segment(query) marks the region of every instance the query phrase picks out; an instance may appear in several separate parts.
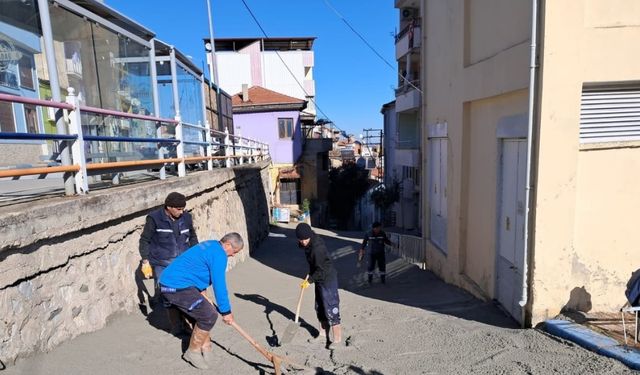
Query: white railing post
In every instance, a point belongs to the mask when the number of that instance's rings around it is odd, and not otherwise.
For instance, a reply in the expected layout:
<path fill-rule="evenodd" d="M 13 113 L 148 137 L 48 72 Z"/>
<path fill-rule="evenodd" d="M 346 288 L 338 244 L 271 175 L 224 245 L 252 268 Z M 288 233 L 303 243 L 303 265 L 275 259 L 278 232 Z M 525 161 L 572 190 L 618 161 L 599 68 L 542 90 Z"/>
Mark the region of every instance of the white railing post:
<path fill-rule="evenodd" d="M 240 133 L 237 138 L 239 140 L 239 144 L 240 148 L 239 151 L 239 155 L 240 157 L 238 159 L 241 166 L 244 162 L 245 149 L 243 143 L 243 139 Z"/>
<path fill-rule="evenodd" d="M 225 165 L 228 169 L 232 166 L 230 156 L 232 155 L 232 151 L 230 146 L 231 144 L 228 128 L 225 128 L 225 136 L 224 140 L 225 154 L 226 158 L 225 159 Z"/>
<path fill-rule="evenodd" d="M 176 127 L 176 138 L 179 142 L 177 146 L 177 158 L 180 159 L 178 166 L 178 177 L 182 177 L 186 176 L 186 168 L 184 159 L 183 126 L 180 115 L 176 115 L 174 120 L 178 121 Z"/>
<path fill-rule="evenodd" d="M 73 143 L 71 147 L 72 157 L 73 162 L 80 167 L 79 171 L 74 174 L 76 194 L 86 194 L 88 191 L 88 181 L 86 165 L 85 144 L 83 137 L 81 122 L 80 104 L 78 98 L 75 94 L 75 90 L 71 87 L 67 89 L 68 93 L 66 98 L 66 102 L 75 108 L 69 112 L 69 130 L 72 135 L 77 135 L 77 139 Z"/>
<path fill-rule="evenodd" d="M 207 169 L 209 170 L 213 170 L 213 159 L 211 158 L 213 155 L 213 149 L 211 131 L 209 121 L 208 123 L 208 119 L 205 123 L 206 128 L 207 128 L 205 136 L 205 142 L 207 142 L 206 152 L 206 156 L 210 157 L 207 161 Z"/>

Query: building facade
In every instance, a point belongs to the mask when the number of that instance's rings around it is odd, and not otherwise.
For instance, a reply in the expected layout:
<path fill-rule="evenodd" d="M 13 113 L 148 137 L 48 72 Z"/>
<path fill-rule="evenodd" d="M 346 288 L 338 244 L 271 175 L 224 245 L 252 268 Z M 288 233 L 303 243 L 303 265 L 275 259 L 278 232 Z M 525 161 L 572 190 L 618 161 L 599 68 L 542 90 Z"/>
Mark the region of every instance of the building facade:
<path fill-rule="evenodd" d="M 421 214 L 425 223 L 427 265 L 447 281 L 461 286 L 482 298 L 497 300 L 516 320 L 532 326 L 559 313 L 563 308 L 614 312 L 625 302 L 624 289 L 631 273 L 638 267 L 631 260 L 639 239 L 634 227 L 640 211 L 636 167 L 640 161 L 640 108 L 638 104 L 640 76 L 639 49 L 631 47 L 640 36 L 640 5 L 623 1 L 605 2 L 582 0 L 573 2 L 492 0 L 488 2 L 423 0 L 422 60 L 426 69 L 422 83 L 425 88 L 422 144 L 425 149 L 423 194 L 427 198 Z M 578 290 L 586 301 L 575 302 L 572 296 Z"/>
<path fill-rule="evenodd" d="M 301 114 L 301 121 L 306 124 L 311 124 L 315 122 L 316 112 L 314 104 L 315 98 L 315 81 L 313 76 L 314 60 L 314 53 L 312 49 L 315 38 L 309 37 L 295 37 L 291 38 L 215 38 L 215 61 L 220 77 L 220 87 L 229 93 L 237 93 L 242 89 L 242 85 L 246 83 L 249 87 L 258 86 L 289 96 L 307 101 L 307 106 Z M 209 43 L 209 39 L 205 39 L 205 44 Z M 207 60 L 211 61 L 211 52 Z"/>
<path fill-rule="evenodd" d="M 266 89 L 258 86 L 254 86 L 250 88 L 245 85 L 242 91 L 232 97 L 235 134 L 252 139 L 257 139 L 268 144 L 270 149 L 273 165 L 271 170 L 272 186 L 275 186 L 274 204 L 293 205 L 298 205 L 302 203 L 300 173 L 295 167 L 301 156 L 304 141 L 301 126 L 301 113 L 306 107 L 305 101 Z"/>
<path fill-rule="evenodd" d="M 422 41 L 422 27 L 421 2 L 417 0 L 397 0 L 394 5 L 399 11 L 399 31 L 395 38 L 395 48 L 398 72 L 398 83 L 395 93 L 395 100 L 384 105 L 381 111 L 384 117 L 385 137 L 385 183 L 390 184 L 396 182 L 400 183 L 401 194 L 399 202 L 395 204 L 387 214 L 388 223 L 403 232 L 421 234 L 422 230 L 420 210 L 421 204 L 420 171 L 421 153 L 420 137 L 423 131 L 422 122 L 421 90 L 422 65 L 421 61 Z"/>

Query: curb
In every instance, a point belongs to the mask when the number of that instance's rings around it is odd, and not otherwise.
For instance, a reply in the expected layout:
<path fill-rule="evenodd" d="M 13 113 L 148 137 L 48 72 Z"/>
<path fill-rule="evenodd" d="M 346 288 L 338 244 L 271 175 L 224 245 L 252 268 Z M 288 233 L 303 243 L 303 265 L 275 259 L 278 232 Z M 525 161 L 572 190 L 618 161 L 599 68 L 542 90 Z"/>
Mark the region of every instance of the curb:
<path fill-rule="evenodd" d="M 629 367 L 635 370 L 640 370 L 640 351 L 622 345 L 615 340 L 599 333 L 597 333 L 581 325 L 565 320 L 548 320 L 544 322 L 544 330 L 551 334 L 576 343 L 581 346 L 594 352 L 620 361 Z"/>

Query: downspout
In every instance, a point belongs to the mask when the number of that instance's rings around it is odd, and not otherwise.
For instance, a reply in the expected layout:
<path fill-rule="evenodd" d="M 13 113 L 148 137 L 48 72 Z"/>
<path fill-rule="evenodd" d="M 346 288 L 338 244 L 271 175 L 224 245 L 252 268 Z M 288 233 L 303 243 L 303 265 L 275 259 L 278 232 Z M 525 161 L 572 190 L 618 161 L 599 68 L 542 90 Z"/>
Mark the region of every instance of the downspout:
<path fill-rule="evenodd" d="M 523 268 L 523 275 L 521 299 L 518 304 L 522 309 L 522 325 L 525 326 L 526 322 L 526 310 L 525 308 L 528 303 L 530 262 L 529 257 L 529 228 L 531 216 L 531 209 L 532 169 L 533 157 L 532 157 L 534 129 L 534 111 L 536 107 L 535 103 L 536 89 L 536 75 L 538 67 L 537 62 L 538 48 L 537 41 L 539 0 L 532 0 L 532 18 L 531 35 L 530 58 L 530 73 L 529 92 L 528 113 L 527 136 L 526 178 L 524 231 Z"/>

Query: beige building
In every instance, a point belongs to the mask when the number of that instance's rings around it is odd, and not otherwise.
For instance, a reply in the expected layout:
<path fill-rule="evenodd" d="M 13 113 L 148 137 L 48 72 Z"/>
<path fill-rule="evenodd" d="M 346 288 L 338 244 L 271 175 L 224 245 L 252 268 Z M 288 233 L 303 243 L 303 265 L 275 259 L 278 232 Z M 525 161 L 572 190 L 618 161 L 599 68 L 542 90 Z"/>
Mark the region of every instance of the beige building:
<path fill-rule="evenodd" d="M 422 86 L 425 90 L 422 99 L 423 196 L 427 199 L 422 209 L 427 265 L 444 279 L 486 299 L 495 299 L 518 321 L 531 326 L 559 313 L 564 308 L 595 311 L 616 311 L 625 301 L 624 289 L 631 274 L 640 264 L 634 260 L 640 241 L 638 226 L 640 211 L 640 59 L 640 3 L 622 0 L 528 1 L 498 0 L 422 0 Z"/>

